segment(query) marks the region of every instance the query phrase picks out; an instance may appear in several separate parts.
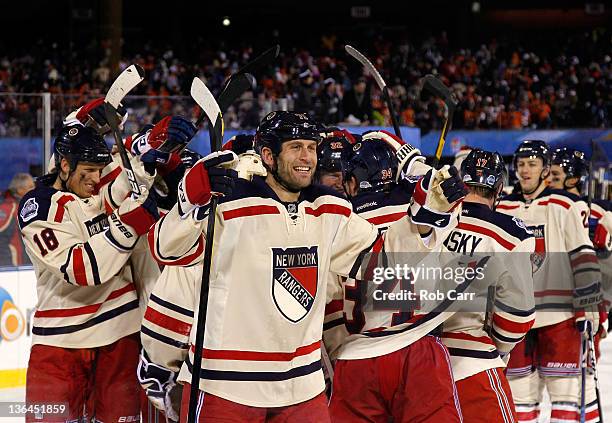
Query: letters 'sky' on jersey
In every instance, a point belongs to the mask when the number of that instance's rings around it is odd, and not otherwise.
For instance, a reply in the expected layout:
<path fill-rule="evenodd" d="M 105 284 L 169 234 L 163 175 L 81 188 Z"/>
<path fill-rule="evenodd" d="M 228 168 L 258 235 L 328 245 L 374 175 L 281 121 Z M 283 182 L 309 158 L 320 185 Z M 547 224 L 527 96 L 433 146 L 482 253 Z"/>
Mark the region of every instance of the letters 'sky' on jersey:
<path fill-rule="evenodd" d="M 332 283 L 330 300 L 327 305 L 324 332 L 326 346 L 332 358 L 349 359 L 360 359 L 380 356 L 396 351 L 413 343 L 433 330 L 453 313 L 443 311 L 434 313 L 422 312 L 413 307 L 408 306 L 409 310 L 377 310 L 365 305 L 364 296 L 365 291 L 369 301 L 371 295 L 372 282 L 353 278 L 342 281 L 330 276 L 330 283 Z M 397 221 L 403 220 L 414 189 L 414 183 L 403 180 L 389 192 L 364 193 L 352 199 L 354 211 L 378 228 L 386 237 Z M 374 245 L 373 252 L 380 257 L 389 252 L 409 252 L 396 247 L 388 248 L 387 244 Z M 435 228 L 434 235 L 437 243 L 441 242 L 448 235 L 453 225 L 443 231 Z M 436 256 L 441 248 L 435 248 L 432 254 L 415 254 L 411 259 Z M 393 289 L 398 290 L 406 288 L 399 282 Z M 404 258 L 410 254 L 401 254 Z M 332 288 L 335 281 L 336 288 Z"/>
<path fill-rule="evenodd" d="M 396 246 L 404 251 L 421 251 L 427 249 L 407 215 L 405 206 L 403 217 L 382 238 L 375 227 L 352 212 L 350 204 L 329 189 L 313 185 L 302 191 L 299 201 L 289 211 L 263 179 L 256 176 L 252 181 L 238 180 L 232 196 L 222 198 L 217 210 L 204 345 L 200 389 L 238 403 L 261 407 L 271 407 L 295 404 L 312 398 L 324 390 L 320 347 L 327 288 L 327 278 L 330 272 L 345 277 L 358 271 L 361 253 L 370 251 L 375 242 Z M 176 206 L 153 227 L 149 234 L 149 244 L 156 258 L 165 264 L 201 267 L 207 218 L 200 222 L 191 215 L 181 219 Z M 152 300 L 149 308 L 175 319 L 175 325 L 164 325 L 164 319 L 154 317 L 153 311 L 146 316 L 144 326 L 148 332 L 143 341 L 150 357 L 159 364 L 175 362 L 183 349 L 176 346 L 187 341 L 182 337 L 187 320 L 181 311 L 198 309 L 182 302 L 172 304 L 173 293 L 160 292 L 157 287 L 153 294 L 163 301 Z M 182 381 L 190 381 L 196 330 L 193 326 L 189 336 L 189 351 L 178 378 Z"/>
<path fill-rule="evenodd" d="M 486 307 L 480 310 L 459 311 L 444 323 L 442 339 L 449 350 L 455 380 L 460 380 L 480 372 L 497 367 L 506 367 L 499 354 L 507 354 L 524 336 L 534 323 L 535 316 L 532 275 L 530 257 L 535 247 L 535 241 L 533 236 L 520 219 L 490 210 L 486 205 L 469 202 L 464 202 L 459 224 L 444 242 L 447 249 L 467 256 L 490 256 L 501 265 L 489 290 Z"/>
<path fill-rule="evenodd" d="M 496 209 L 500 212 L 521 218 L 533 233 L 535 238 L 535 253 L 532 257 L 532 267 L 534 274 L 534 290 L 536 310 L 536 322 L 533 327 L 548 326 L 572 318 L 574 314 L 574 299 L 581 296 L 581 292 L 592 292 L 595 299 L 598 295 L 601 277 L 599 264 L 591 241 L 588 235 L 588 206 L 576 196 L 564 191 L 546 188 L 538 197 L 527 203 L 520 194 L 513 194 L 502 199 Z"/>

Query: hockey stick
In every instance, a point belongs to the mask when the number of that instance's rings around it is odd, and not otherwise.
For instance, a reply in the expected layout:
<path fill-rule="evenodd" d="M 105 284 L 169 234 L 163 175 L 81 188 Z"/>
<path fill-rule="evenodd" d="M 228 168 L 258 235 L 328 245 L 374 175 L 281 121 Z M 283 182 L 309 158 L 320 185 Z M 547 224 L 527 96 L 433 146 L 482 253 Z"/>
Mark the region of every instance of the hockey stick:
<path fill-rule="evenodd" d="M 593 373 L 594 380 L 597 405 L 599 414 L 599 423 L 603 423 L 603 412 L 601 402 L 601 398 L 599 386 L 599 382 L 597 368 L 597 360 L 595 352 L 595 348 L 594 335 L 592 330 L 589 330 L 588 336 L 589 350 L 589 355 L 591 362 L 591 366 Z"/>
<path fill-rule="evenodd" d="M 422 91 L 429 92 L 443 99 L 445 105 L 446 113 L 445 121 L 442 130 L 437 146 L 433 163 L 433 167 L 436 167 L 441 157 L 443 148 L 445 143 L 446 136 L 452 125 L 453 117 L 455 109 L 458 103 L 455 97 L 449 88 L 437 78 L 431 74 L 425 76 L 423 79 Z"/>
<path fill-rule="evenodd" d="M 581 335 L 580 354 L 580 360 L 581 382 L 580 409 L 580 422 L 583 423 L 585 422 L 586 408 L 585 393 L 586 395 L 586 381 L 587 359 L 588 352 L 587 345 L 587 338 L 586 334 Z"/>
<path fill-rule="evenodd" d="M 347 53 L 361 63 L 373 77 L 382 93 L 389 110 L 395 134 L 397 137 L 402 138 L 400 130 L 398 118 L 391 100 L 388 87 L 380 74 L 369 59 L 368 59 L 356 49 L 349 45 L 345 45 L 345 49 Z"/>
<path fill-rule="evenodd" d="M 198 312 L 196 323 L 196 334 L 189 402 L 188 422 L 196 423 L 196 416 L 201 367 L 209 289 L 213 242 L 218 198 L 214 195 L 210 202 L 210 209 L 208 217 L 200 294 Z M 221 111 L 214 97 L 201 79 L 194 78 L 191 88 L 191 95 L 206 115 L 209 122 L 211 134 L 211 150 L 216 152 L 220 149 L 223 132 L 223 123 Z"/>
<path fill-rule="evenodd" d="M 117 109 L 121 101 L 127 94 L 130 91 L 144 79 L 144 70 L 138 65 L 131 65 L 122 72 L 112 84 L 105 98 L 104 105 L 105 114 L 110 127 L 121 158 L 123 167 L 127 175 L 133 195 L 141 195 L 140 188 L 136 180 L 119 128 L 119 120 L 117 116 Z"/>
<path fill-rule="evenodd" d="M 226 112 L 230 105 L 246 91 L 255 87 L 255 79 L 252 74 L 278 57 L 281 47 L 277 44 L 266 51 L 244 66 L 229 78 L 217 99 L 217 103 L 222 113 Z M 206 117 L 206 113 L 203 111 L 196 122 L 198 128 Z"/>

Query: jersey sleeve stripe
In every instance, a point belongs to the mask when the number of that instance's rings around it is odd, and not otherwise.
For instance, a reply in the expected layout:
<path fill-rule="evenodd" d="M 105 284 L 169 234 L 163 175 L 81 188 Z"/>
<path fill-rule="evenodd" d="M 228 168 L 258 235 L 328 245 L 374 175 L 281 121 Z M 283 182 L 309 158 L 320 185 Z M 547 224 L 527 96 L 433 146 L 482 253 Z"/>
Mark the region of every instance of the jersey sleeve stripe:
<path fill-rule="evenodd" d="M 188 344 L 179 341 L 158 333 L 154 331 L 143 325 L 141 328 L 141 333 L 142 333 L 165 344 L 178 348 L 186 350 L 188 348 Z"/>
<path fill-rule="evenodd" d="M 34 317 L 39 318 L 60 318 L 84 315 L 87 314 L 93 314 L 99 310 L 103 303 L 99 303 L 73 308 L 54 309 L 44 310 L 36 310 Z M 130 283 L 119 289 L 114 291 L 108 296 L 104 302 L 120 297 L 128 292 L 135 291 L 135 285 Z"/>
<path fill-rule="evenodd" d="M 325 314 L 327 315 L 335 313 L 343 310 L 343 302 L 342 298 L 337 300 L 333 300 L 328 303 L 325 308 Z"/>
<path fill-rule="evenodd" d="M 122 314 L 137 308 L 139 307 L 139 301 L 137 299 L 101 314 L 81 324 L 53 327 L 44 327 L 34 326 L 32 330 L 33 334 L 41 336 L 48 336 L 72 333 L 92 327 L 98 324 L 114 318 Z"/>
<path fill-rule="evenodd" d="M 332 320 L 324 323 L 323 326 L 323 330 L 326 331 L 338 326 L 343 325 L 344 325 L 344 318 L 337 318 L 339 319 Z"/>
<path fill-rule="evenodd" d="M 58 223 L 62 222 L 65 210 L 65 206 L 68 202 L 76 200 L 72 196 L 68 195 L 63 195 L 58 199 L 56 213 L 54 217 L 54 222 Z"/>
<path fill-rule="evenodd" d="M 571 260 L 571 266 L 574 267 L 586 263 L 599 263 L 597 257 L 593 254 L 584 254 L 575 259 Z"/>
<path fill-rule="evenodd" d="M 599 220 L 601 219 L 603 215 L 596 210 L 592 208 L 591 209 L 590 214 L 591 212 L 591 217 L 595 218 L 595 219 Z"/>
<path fill-rule="evenodd" d="M 443 332 L 441 338 L 447 338 L 463 340 L 478 342 L 487 344 L 494 345 L 491 339 L 486 336 L 482 336 L 478 337 L 461 332 Z"/>
<path fill-rule="evenodd" d="M 94 194 L 97 194 L 102 187 L 110 182 L 111 184 L 118 177 L 122 170 L 121 166 L 117 166 L 117 167 L 107 174 L 101 177 L 98 184 L 96 184 L 95 190 Z"/>
<path fill-rule="evenodd" d="M 261 215 L 274 214 L 280 214 L 280 212 L 276 206 L 268 205 L 261 205 L 257 206 L 248 206 L 230 210 L 224 211 L 222 213 L 224 220 L 230 220 L 235 218 Z"/>
<path fill-rule="evenodd" d="M 309 345 L 298 347 L 294 352 L 266 352 L 252 351 L 230 350 L 213 350 L 205 348 L 202 351 L 202 358 L 207 359 L 234 360 L 265 361 L 291 361 L 297 357 L 307 355 L 319 349 L 321 345 L 321 341 L 319 340 Z M 195 352 L 195 346 L 191 344 L 191 351 Z"/>
<path fill-rule="evenodd" d="M 450 356 L 457 356 L 473 358 L 484 359 L 492 359 L 496 358 L 500 355 L 496 350 L 488 352 L 488 351 L 471 350 L 459 348 L 449 347 L 448 349 Z"/>
<path fill-rule="evenodd" d="M 305 213 L 313 216 L 318 217 L 324 214 L 335 214 L 342 215 L 348 218 L 352 212 L 349 208 L 343 206 L 332 204 L 324 204 L 314 209 L 310 207 L 305 207 Z"/>
<path fill-rule="evenodd" d="M 499 204 L 496 208 L 496 209 L 511 210 L 516 209 L 520 207 L 519 205 L 513 205 Z"/>
<path fill-rule="evenodd" d="M 161 265 L 176 265 L 180 266 L 189 265 L 203 253 L 204 249 L 204 239 L 201 234 L 197 242 L 197 247 L 194 253 L 180 257 L 170 256 L 166 257 L 162 255 L 159 246 L 159 231 L 164 221 L 164 217 L 150 229 L 147 235 L 148 245 L 149 243 L 149 249 L 153 254 L 154 259 Z"/>
<path fill-rule="evenodd" d="M 171 303 L 160 298 L 154 294 L 150 294 L 150 301 L 158 304 L 168 309 L 188 317 L 194 318 L 194 313 L 193 311 Z"/>
<path fill-rule="evenodd" d="M 527 322 L 521 323 L 512 321 L 507 319 L 503 317 L 498 314 L 494 314 L 493 319 L 493 324 L 503 330 L 507 332 L 518 333 L 525 333 L 533 326 L 534 320 Z"/>
<path fill-rule="evenodd" d="M 463 222 L 459 222 L 457 226 L 458 229 L 462 229 L 468 231 L 479 233 L 487 236 L 495 240 L 499 244 L 506 249 L 511 251 L 515 248 L 515 244 L 508 241 L 503 238 L 495 232 L 489 229 L 475 225 Z"/>
<path fill-rule="evenodd" d="M 191 324 L 186 323 L 182 321 L 163 314 L 158 311 L 148 307 L 144 315 L 144 319 L 156 325 L 181 335 L 188 336 L 191 330 Z"/>
<path fill-rule="evenodd" d="M 542 291 L 538 291 L 534 292 L 534 296 L 536 297 L 555 296 L 573 296 L 573 294 L 572 290 L 544 290 Z"/>
<path fill-rule="evenodd" d="M 565 208 L 565 209 L 569 209 L 571 207 L 570 204 L 564 201 L 558 199 L 552 198 L 550 198 L 547 200 L 540 201 L 536 204 L 539 205 L 545 206 L 550 203 L 559 205 Z"/>
<path fill-rule="evenodd" d="M 101 283 L 98 267 L 97 261 L 93 250 L 88 242 L 84 243 L 84 248 L 89 260 L 90 267 L 93 275 L 94 285 L 100 285 Z"/>
<path fill-rule="evenodd" d="M 406 216 L 407 216 L 407 212 L 397 212 L 395 213 L 387 214 L 385 215 L 375 216 L 367 219 L 367 221 L 377 226 L 382 224 L 391 223 L 396 221 Z"/>
<path fill-rule="evenodd" d="M 535 311 L 535 307 L 529 310 L 520 310 L 503 303 L 496 299 L 495 303 L 495 307 L 499 308 L 500 310 L 515 316 L 520 317 L 528 317 L 532 315 Z"/>
<path fill-rule="evenodd" d="M 491 332 L 493 337 L 502 342 L 507 343 L 515 344 L 519 342 L 523 339 L 524 335 L 522 333 L 520 336 L 516 337 L 510 337 L 503 335 L 493 328 L 492 328 Z"/>
<path fill-rule="evenodd" d="M 88 284 L 86 271 L 84 262 L 83 257 L 83 251 L 81 246 L 77 246 L 72 252 L 73 270 L 74 279 L 78 285 L 87 286 Z"/>
<path fill-rule="evenodd" d="M 582 245 L 568 252 L 569 255 L 572 255 L 585 250 L 590 250 L 588 251 L 594 252 L 595 251 L 593 247 L 590 245 Z"/>

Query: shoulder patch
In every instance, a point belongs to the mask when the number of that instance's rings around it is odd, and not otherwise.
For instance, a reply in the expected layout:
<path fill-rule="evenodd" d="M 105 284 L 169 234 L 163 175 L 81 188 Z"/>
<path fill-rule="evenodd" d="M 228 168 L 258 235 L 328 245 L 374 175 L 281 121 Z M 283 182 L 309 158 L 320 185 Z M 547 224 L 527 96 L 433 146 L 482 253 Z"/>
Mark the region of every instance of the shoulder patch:
<path fill-rule="evenodd" d="M 516 224 L 518 227 L 524 230 L 528 233 L 532 233 L 526 226 L 523 220 L 517 217 L 512 217 L 512 219 Z"/>
<path fill-rule="evenodd" d="M 34 198 L 28 198 L 24 203 L 20 211 L 20 217 L 23 222 L 28 222 L 34 218 L 38 215 L 39 205 Z"/>

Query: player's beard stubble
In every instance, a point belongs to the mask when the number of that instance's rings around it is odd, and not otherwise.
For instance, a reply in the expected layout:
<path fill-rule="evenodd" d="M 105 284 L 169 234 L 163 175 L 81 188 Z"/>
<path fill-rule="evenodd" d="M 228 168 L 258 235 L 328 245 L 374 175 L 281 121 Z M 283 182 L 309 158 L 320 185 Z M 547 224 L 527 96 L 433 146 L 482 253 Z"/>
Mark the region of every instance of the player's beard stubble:
<path fill-rule="evenodd" d="M 316 163 L 307 165 L 303 164 L 290 163 L 278 157 L 275 159 L 275 171 L 277 175 L 277 178 L 281 184 L 285 186 L 290 191 L 297 192 L 311 185 L 313 180 Z M 307 172 L 297 171 L 293 168 L 297 166 L 306 166 L 310 168 Z"/>

